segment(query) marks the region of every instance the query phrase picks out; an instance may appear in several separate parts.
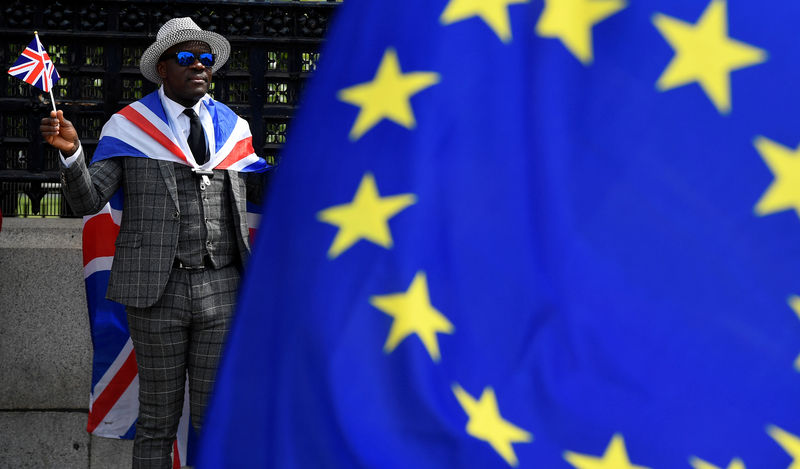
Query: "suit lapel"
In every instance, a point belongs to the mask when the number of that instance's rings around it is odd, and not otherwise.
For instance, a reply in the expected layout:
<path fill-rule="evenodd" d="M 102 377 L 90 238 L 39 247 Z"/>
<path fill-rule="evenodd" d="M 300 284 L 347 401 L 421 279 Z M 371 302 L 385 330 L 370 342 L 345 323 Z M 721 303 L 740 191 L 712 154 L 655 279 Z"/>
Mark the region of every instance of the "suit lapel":
<path fill-rule="evenodd" d="M 157 161 L 164 181 L 171 197 L 177 210 L 179 207 L 176 178 L 174 168 L 174 163 L 168 161 L 156 160 Z"/>
<path fill-rule="evenodd" d="M 227 170 L 227 174 L 229 183 L 231 197 L 232 213 L 235 222 L 237 234 L 237 243 L 243 258 L 243 265 L 250 252 L 249 241 L 249 233 L 247 223 L 247 213 L 246 184 L 242 174 L 233 170 Z"/>
<path fill-rule="evenodd" d="M 236 171 L 231 170 L 227 170 L 228 178 L 230 182 L 232 198 L 234 203 L 234 211 L 239 212 L 238 208 L 241 202 L 240 183 L 240 174 Z"/>

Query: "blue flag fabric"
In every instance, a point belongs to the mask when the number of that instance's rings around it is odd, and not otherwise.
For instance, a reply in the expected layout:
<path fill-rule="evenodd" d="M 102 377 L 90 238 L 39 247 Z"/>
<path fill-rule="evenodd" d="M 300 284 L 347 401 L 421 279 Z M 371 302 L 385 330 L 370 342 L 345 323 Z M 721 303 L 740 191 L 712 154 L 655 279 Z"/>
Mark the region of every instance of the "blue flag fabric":
<path fill-rule="evenodd" d="M 525 0 L 347 0 L 339 11 L 274 181 L 206 424 L 200 467 L 367 468 L 535 467 L 540 468 L 773 468 L 800 467 L 800 100 L 799 3 L 723 1 Z"/>

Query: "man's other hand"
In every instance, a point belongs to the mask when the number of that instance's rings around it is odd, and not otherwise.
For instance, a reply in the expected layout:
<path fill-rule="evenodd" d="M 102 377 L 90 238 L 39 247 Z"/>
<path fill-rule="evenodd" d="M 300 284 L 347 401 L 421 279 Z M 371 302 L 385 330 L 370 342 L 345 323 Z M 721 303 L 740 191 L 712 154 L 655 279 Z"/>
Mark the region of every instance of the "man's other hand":
<path fill-rule="evenodd" d="M 40 126 L 40 131 L 44 139 L 51 145 L 58 149 L 66 157 L 73 155 L 77 150 L 79 146 L 79 140 L 77 132 L 71 122 L 67 120 L 63 117 L 63 111 L 50 111 L 50 117 L 42 118 Z"/>

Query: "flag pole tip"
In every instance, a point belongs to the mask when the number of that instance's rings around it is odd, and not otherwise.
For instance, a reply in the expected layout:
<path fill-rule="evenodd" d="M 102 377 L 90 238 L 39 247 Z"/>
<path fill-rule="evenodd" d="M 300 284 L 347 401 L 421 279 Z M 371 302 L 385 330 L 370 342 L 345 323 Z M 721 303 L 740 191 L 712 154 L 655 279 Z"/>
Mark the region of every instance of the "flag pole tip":
<path fill-rule="evenodd" d="M 34 31 L 34 34 L 37 35 L 38 35 L 38 31 Z"/>

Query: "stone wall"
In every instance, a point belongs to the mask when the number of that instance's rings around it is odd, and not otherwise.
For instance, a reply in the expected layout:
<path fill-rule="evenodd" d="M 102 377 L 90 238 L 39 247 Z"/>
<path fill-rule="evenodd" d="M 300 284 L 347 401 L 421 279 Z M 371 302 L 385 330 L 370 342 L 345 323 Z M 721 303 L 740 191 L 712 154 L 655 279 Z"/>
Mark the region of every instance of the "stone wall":
<path fill-rule="evenodd" d="M 85 432 L 91 371 L 91 343 L 83 282 L 80 219 L 5 218 L 0 233 L 0 442 L 0 468 L 60 468 L 101 469 L 130 468 L 131 442 L 92 437 Z"/>

